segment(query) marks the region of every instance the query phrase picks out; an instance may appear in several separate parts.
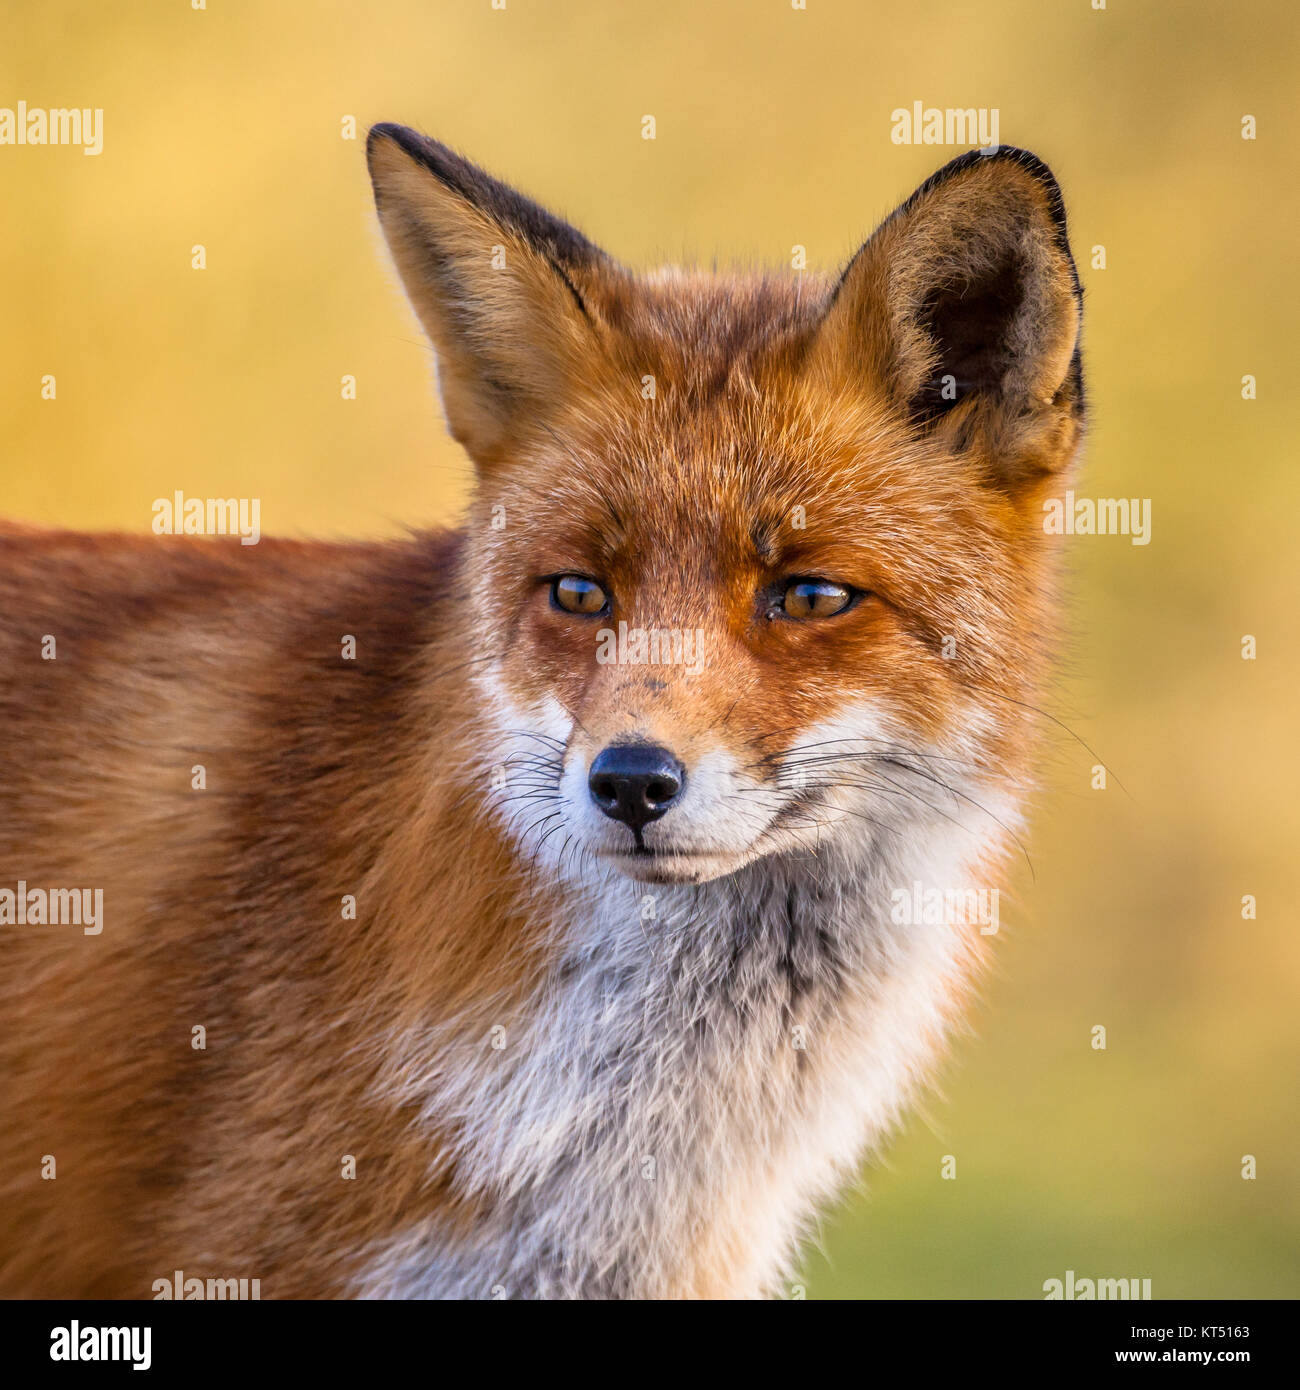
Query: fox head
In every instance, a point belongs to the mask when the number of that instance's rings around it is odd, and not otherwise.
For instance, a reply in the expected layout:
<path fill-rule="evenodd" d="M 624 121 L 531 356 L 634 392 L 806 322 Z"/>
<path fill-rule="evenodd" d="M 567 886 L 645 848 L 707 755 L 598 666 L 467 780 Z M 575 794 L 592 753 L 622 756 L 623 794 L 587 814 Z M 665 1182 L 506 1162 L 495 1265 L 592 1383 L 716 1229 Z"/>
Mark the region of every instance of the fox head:
<path fill-rule="evenodd" d="M 1080 297 L 1059 189 L 1043 163 L 1016 149 L 962 155 L 930 178 L 872 234 L 839 275 L 710 274 L 673 268 L 642 276 L 624 268 L 571 227 L 437 143 L 399 126 L 372 129 L 367 152 L 381 223 L 404 286 L 435 347 L 448 427 L 474 460 L 479 479 L 454 600 L 474 639 L 474 670 L 497 741 L 495 802 L 519 843 L 565 872 L 592 858 L 643 882 L 706 882 L 767 856 L 839 851 L 918 818 L 1004 805 L 1024 772 L 1033 694 L 1052 637 L 1053 567 L 1041 504 L 1071 463 L 1081 434 Z"/>

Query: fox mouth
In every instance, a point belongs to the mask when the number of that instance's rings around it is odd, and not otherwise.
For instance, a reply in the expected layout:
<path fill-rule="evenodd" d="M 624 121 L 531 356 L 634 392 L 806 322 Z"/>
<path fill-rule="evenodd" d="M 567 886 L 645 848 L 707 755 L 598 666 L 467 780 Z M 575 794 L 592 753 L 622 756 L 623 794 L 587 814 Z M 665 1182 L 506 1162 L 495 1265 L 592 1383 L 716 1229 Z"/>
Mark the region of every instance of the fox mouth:
<path fill-rule="evenodd" d="M 639 845 L 621 850 L 605 850 L 600 852 L 599 857 L 633 880 L 648 883 L 697 883 L 723 876 L 741 867 L 750 857 L 746 852 L 724 851 L 695 851 L 667 848 L 656 849 Z"/>
<path fill-rule="evenodd" d="M 651 883 L 697 883 L 734 873 L 755 859 L 778 848 L 774 838 L 817 822 L 816 807 L 820 799 L 818 789 L 811 789 L 794 797 L 782 807 L 747 846 L 692 849 L 647 845 L 639 833 L 631 846 L 599 850 L 600 858 L 634 880 Z"/>

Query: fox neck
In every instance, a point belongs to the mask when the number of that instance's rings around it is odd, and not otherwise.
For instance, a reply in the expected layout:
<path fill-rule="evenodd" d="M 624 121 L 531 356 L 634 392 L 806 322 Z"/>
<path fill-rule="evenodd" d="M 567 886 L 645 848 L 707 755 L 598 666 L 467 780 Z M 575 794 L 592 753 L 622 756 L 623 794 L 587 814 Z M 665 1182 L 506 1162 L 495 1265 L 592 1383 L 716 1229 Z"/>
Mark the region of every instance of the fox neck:
<path fill-rule="evenodd" d="M 706 885 L 648 889 L 611 872 L 589 868 L 581 878 L 539 884 L 526 863 L 514 862 L 513 889 L 498 876 L 478 880 L 502 914 L 531 922 L 527 969 L 462 1002 L 433 1027 L 413 1016 L 389 1038 L 383 1082 L 393 1100 L 416 1107 L 443 1169 L 478 1214 L 459 1234 L 434 1217 L 364 1251 L 357 1291 L 375 1296 L 756 1296 L 778 1291 L 801 1230 L 893 1120 L 931 1064 L 978 963 L 983 943 L 974 927 L 895 925 L 890 919 L 890 890 L 918 882 L 946 889 L 969 874 L 973 859 L 1001 849 L 981 828 L 940 818 L 914 821 L 904 833 L 842 841 L 818 860 L 771 857 Z"/>

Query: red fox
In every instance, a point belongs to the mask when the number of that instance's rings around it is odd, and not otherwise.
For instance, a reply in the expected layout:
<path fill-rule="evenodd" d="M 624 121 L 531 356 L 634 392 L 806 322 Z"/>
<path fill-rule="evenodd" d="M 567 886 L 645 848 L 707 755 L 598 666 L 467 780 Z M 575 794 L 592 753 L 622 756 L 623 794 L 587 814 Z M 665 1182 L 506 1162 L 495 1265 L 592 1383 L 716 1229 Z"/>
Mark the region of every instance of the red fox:
<path fill-rule="evenodd" d="M 1034 710 L 1050 675 L 1060 600 L 1041 504 L 1071 468 L 1081 436 L 1080 296 L 1058 184 L 1038 158 L 1011 148 L 966 153 L 929 178 L 835 275 L 628 271 L 573 228 L 428 137 L 383 124 L 367 140 L 378 217 L 404 287 L 433 344 L 446 422 L 477 468 L 477 495 L 462 529 L 364 545 L 80 535 L 9 526 L 0 539 L 0 1295 L 153 1298 L 188 1280 L 257 1280 L 262 1297 L 762 1297 L 782 1294 L 811 1220 L 889 1128 L 932 1067 L 991 942 L 987 925 L 919 918 L 909 904 L 993 884 L 1014 853 L 1037 760 Z"/>

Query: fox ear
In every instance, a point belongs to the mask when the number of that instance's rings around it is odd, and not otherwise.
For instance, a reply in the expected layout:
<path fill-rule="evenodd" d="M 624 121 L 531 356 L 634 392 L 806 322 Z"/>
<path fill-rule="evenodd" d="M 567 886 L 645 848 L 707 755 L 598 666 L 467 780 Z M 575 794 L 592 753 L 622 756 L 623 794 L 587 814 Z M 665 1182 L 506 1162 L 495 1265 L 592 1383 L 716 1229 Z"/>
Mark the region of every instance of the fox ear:
<path fill-rule="evenodd" d="M 576 230 L 486 174 L 439 143 L 401 126 L 382 124 L 370 129 L 367 156 L 381 226 L 408 295 L 436 350 L 440 393 L 449 427 L 480 467 L 490 466 L 546 422 L 591 358 L 599 327 L 590 294 L 598 274 L 612 263 Z"/>
<path fill-rule="evenodd" d="M 1004 147 L 988 155 L 972 150 L 936 173 L 873 234 L 844 271 L 818 332 L 813 349 L 837 375 L 869 379 L 922 432 L 935 434 L 954 450 L 978 452 L 994 481 L 1008 486 L 1066 465 L 1080 431 L 1083 402 L 1079 341 L 1081 292 L 1070 251 L 1060 190 L 1047 167 L 1027 152 Z"/>

